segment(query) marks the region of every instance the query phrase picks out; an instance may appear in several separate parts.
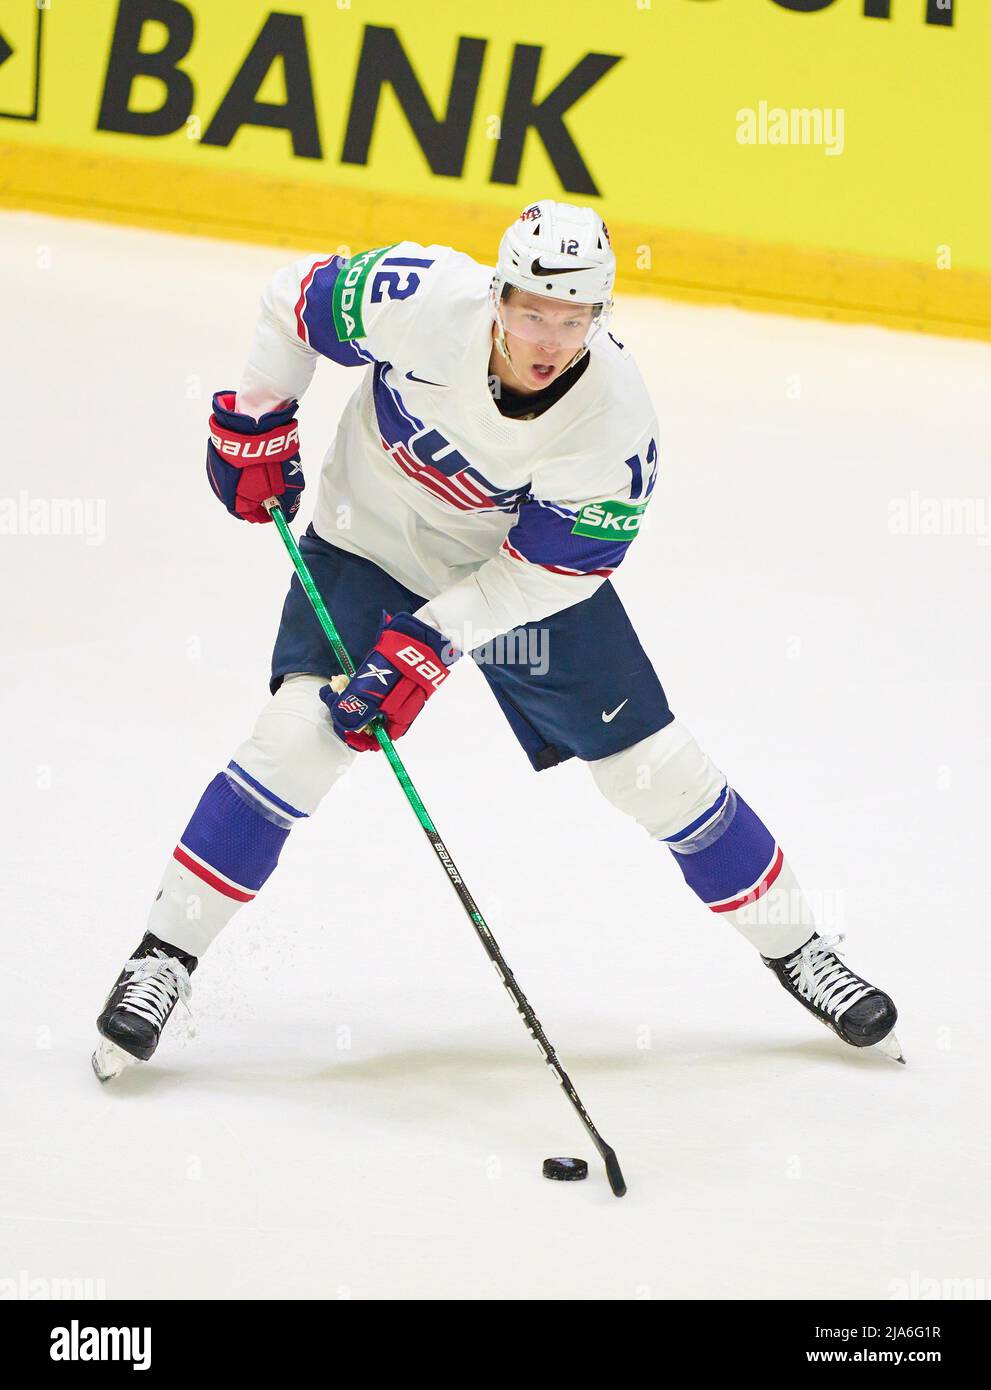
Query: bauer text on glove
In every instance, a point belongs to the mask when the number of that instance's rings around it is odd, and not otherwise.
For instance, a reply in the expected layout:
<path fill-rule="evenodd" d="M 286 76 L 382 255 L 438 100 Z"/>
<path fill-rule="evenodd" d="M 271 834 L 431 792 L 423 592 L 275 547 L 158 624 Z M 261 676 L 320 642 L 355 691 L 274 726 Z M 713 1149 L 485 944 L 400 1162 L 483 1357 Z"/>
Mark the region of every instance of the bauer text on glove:
<path fill-rule="evenodd" d="M 233 515 L 250 522 L 267 522 L 272 520 L 263 504 L 272 496 L 279 501 L 286 516 L 291 520 L 298 509 L 304 482 L 300 461 L 295 400 L 256 419 L 234 411 L 235 392 L 227 391 L 214 394 L 206 464 L 209 481 L 215 493 Z"/>
<path fill-rule="evenodd" d="M 428 699 L 447 678 L 448 668 L 459 656 L 442 633 L 407 612 L 392 617 L 383 613 L 383 623 L 374 645 L 344 689 L 336 694 L 330 685 L 321 688 L 320 697 L 328 707 L 335 732 L 352 747 L 361 750 L 378 748 L 377 738 L 364 726 L 380 716 L 391 739 L 396 740 L 406 732 Z"/>

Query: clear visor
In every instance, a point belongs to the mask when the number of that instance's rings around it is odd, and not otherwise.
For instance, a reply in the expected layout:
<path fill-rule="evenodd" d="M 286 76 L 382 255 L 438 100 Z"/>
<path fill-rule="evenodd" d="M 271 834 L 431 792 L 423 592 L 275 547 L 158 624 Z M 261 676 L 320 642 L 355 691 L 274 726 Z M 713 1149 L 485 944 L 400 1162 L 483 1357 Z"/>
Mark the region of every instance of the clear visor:
<path fill-rule="evenodd" d="M 569 350 L 576 351 L 583 347 L 601 312 L 600 305 L 581 305 L 530 294 L 522 302 L 518 295 L 513 294 L 499 303 L 498 308 L 505 332 L 552 351 Z"/>

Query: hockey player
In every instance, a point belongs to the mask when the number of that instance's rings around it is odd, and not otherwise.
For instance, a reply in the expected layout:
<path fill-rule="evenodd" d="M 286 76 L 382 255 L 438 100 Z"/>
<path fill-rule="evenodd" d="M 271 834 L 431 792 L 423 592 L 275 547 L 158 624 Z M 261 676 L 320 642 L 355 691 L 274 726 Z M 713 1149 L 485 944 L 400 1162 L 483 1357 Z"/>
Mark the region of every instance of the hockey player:
<path fill-rule="evenodd" d="M 657 423 L 646 389 L 629 352 L 609 331 L 615 263 L 605 224 L 591 209 L 545 200 L 527 207 L 502 238 L 495 272 L 448 247 L 405 242 L 353 256 L 306 259 L 277 273 L 263 297 L 257 332 L 238 389 L 214 395 L 207 458 L 209 485 L 232 515 L 255 524 L 271 521 L 264 503 L 275 497 L 292 518 L 303 487 L 295 411 L 321 356 L 360 373 L 323 466 L 314 516 L 300 547 L 349 651 L 367 654 L 344 690 L 332 687 L 338 664 L 296 577 L 292 579 L 274 649 L 269 700 L 249 737 L 206 788 L 166 866 L 143 939 L 125 965 L 97 1022 L 104 1041 L 93 1062 L 104 1077 L 128 1058 L 150 1059 L 177 1000 L 189 1001 L 190 976 L 219 930 L 270 878 L 292 825 L 311 815 L 358 753 L 378 746 L 367 724 L 380 718 L 394 740 L 404 735 L 460 656 L 516 629 L 541 638 L 544 661 L 511 660 L 528 642 L 506 643 L 505 660 L 484 660 L 482 673 L 535 770 L 575 757 L 585 761 L 603 798 L 669 848 L 691 891 L 749 940 L 790 995 L 853 1047 L 879 1046 L 899 1061 L 893 1001 L 840 961 L 837 938 L 818 935 L 787 859 L 770 831 L 673 713 L 610 580 L 636 536 L 658 473 Z"/>

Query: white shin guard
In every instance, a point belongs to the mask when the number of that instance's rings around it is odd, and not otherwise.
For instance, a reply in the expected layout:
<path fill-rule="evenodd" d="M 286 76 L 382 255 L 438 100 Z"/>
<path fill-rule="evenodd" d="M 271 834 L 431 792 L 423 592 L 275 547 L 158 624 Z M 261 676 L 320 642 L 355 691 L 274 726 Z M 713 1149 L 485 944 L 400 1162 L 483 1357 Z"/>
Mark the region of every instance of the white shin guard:
<path fill-rule="evenodd" d="M 689 731 L 675 719 L 658 732 L 620 752 L 588 764 L 599 791 L 616 807 L 636 820 L 653 838 L 666 839 L 687 827 L 715 802 L 726 783 L 726 778 L 699 746 Z"/>
<path fill-rule="evenodd" d="M 244 818 L 244 807 L 249 806 L 248 826 L 257 824 L 262 838 L 272 840 L 272 825 L 286 831 L 296 820 L 309 816 L 354 760 L 355 753 L 334 735 L 327 709 L 317 694 L 329 678 L 307 675 L 289 676 L 259 715 L 252 736 L 238 747 L 224 777 L 236 795 L 229 807 Z M 166 867 L 146 928 L 157 936 L 199 958 L 236 911 L 258 891 L 256 883 L 246 884 L 224 863 L 187 845 L 203 801 Z M 214 803 L 203 814 L 203 819 L 223 817 L 226 813 L 214 793 Z M 262 844 L 260 858 L 267 854 L 272 865 L 279 851 Z"/>
<path fill-rule="evenodd" d="M 259 715 L 250 738 L 237 749 L 232 760 L 263 786 L 307 816 L 314 812 L 322 799 L 351 765 L 357 755 L 333 731 L 328 710 L 319 697 L 320 688 L 329 683 L 330 677 L 310 675 L 290 675 Z"/>
<path fill-rule="evenodd" d="M 747 805 L 728 787 L 726 778 L 676 719 L 659 732 L 618 753 L 588 764 L 599 790 L 617 808 L 635 819 L 651 836 L 668 844 L 690 886 L 713 912 L 724 918 L 766 957 L 785 956 L 806 942 L 815 929 L 808 903 L 774 839 Z M 714 869 L 699 856 L 713 849 L 726 836 Z"/>

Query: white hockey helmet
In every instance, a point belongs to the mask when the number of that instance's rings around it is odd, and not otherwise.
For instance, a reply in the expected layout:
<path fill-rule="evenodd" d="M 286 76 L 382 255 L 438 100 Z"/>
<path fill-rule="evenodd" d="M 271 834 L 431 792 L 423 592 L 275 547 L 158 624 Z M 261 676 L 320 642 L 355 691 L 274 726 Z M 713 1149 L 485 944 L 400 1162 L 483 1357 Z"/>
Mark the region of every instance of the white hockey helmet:
<path fill-rule="evenodd" d="M 611 313 L 616 262 L 605 223 L 595 210 L 545 198 L 526 207 L 501 238 L 496 269 L 491 285 L 490 302 L 497 325 L 499 346 L 504 350 L 504 329 L 499 307 L 511 288 L 566 302 L 596 307 L 582 352 L 599 329 L 605 326 Z"/>

